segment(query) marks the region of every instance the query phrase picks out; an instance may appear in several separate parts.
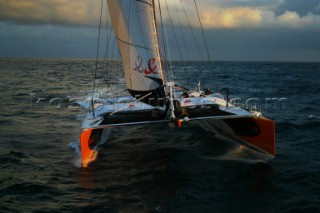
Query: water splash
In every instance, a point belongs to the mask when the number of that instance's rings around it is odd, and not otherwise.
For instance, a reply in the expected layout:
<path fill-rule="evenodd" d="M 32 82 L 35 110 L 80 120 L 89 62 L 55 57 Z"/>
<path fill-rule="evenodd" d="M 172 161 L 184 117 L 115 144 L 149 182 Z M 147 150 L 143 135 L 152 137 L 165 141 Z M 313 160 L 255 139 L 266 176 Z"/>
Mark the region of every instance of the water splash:
<path fill-rule="evenodd" d="M 74 150 L 76 154 L 72 160 L 71 162 L 72 164 L 73 165 L 78 168 L 81 168 L 82 162 L 81 154 L 80 141 L 73 141 L 68 144 L 69 147 Z"/>
<path fill-rule="evenodd" d="M 320 116 L 313 115 L 309 115 L 308 118 L 311 119 L 315 120 L 320 119 Z"/>
<path fill-rule="evenodd" d="M 211 157 L 207 157 L 205 158 L 209 160 L 228 161 L 237 161 L 246 163 L 253 164 L 261 162 L 266 162 L 272 159 L 273 157 L 270 156 L 265 154 L 254 151 L 242 145 L 239 145 L 234 148 L 229 150 L 224 154 L 219 156 Z"/>

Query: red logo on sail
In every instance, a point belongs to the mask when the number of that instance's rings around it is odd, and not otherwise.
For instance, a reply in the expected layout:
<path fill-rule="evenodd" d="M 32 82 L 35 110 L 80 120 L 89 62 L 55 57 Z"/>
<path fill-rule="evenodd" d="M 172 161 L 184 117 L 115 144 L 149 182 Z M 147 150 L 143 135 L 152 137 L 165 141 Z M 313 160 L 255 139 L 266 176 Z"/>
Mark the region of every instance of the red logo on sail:
<path fill-rule="evenodd" d="M 138 71 L 139 73 L 143 73 L 143 69 L 142 64 L 143 64 L 142 57 L 140 56 L 137 57 L 138 62 L 139 63 L 135 62 L 135 66 L 134 70 Z"/>
<path fill-rule="evenodd" d="M 159 74 L 156 72 L 157 66 L 158 65 L 155 65 L 156 58 L 151 58 L 148 63 L 148 71 L 145 67 L 144 72 L 147 76 L 148 75 L 152 73 L 155 74 Z"/>
<path fill-rule="evenodd" d="M 159 73 L 155 70 L 157 70 L 156 59 L 157 58 L 153 58 L 149 59 L 148 63 L 148 67 L 146 68 L 143 67 L 143 61 L 141 56 L 138 56 L 137 59 L 136 63 L 135 61 L 135 66 L 134 70 L 138 71 L 139 73 L 143 73 L 147 75 L 152 74 L 157 74 Z"/>

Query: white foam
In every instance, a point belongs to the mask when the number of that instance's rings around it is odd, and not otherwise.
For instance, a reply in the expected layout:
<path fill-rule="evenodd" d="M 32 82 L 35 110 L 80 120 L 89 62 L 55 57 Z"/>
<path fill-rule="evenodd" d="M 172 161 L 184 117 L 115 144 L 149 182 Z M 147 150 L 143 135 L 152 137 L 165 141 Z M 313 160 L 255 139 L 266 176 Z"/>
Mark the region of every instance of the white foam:
<path fill-rule="evenodd" d="M 80 142 L 78 141 L 73 141 L 75 142 L 71 142 L 67 145 L 72 149 L 75 150 L 76 155 L 74 157 L 71 162 L 72 164 L 73 165 L 78 168 L 81 168 L 82 163 L 82 159 L 80 147 Z"/>
<path fill-rule="evenodd" d="M 309 115 L 308 118 L 311 119 L 320 119 L 320 116 L 313 115 Z"/>

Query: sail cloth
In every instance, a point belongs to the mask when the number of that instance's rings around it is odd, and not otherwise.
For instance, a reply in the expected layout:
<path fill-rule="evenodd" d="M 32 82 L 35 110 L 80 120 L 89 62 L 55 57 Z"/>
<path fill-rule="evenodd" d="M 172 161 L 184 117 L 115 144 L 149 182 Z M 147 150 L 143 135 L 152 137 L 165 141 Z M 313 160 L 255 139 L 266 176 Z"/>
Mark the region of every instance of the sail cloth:
<path fill-rule="evenodd" d="M 123 64 L 125 75 L 125 81 L 128 89 L 131 95 L 137 98 L 140 98 L 146 96 L 142 101 L 152 105 L 159 105 L 164 106 L 165 104 L 164 100 L 165 96 L 164 87 L 164 75 L 161 63 L 160 54 L 158 43 L 157 29 L 155 19 L 155 9 L 153 0 L 108 0 L 108 4 L 112 27 L 116 38 Z M 163 100 L 159 103 L 159 98 Z"/>

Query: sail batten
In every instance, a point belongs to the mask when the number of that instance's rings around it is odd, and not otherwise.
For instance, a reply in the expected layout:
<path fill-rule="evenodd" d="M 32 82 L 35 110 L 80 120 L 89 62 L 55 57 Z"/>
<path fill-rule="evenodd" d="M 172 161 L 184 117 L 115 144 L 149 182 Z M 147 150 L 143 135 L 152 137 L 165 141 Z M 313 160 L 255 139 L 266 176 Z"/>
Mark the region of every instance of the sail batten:
<path fill-rule="evenodd" d="M 138 2 L 147 4 L 151 6 L 153 5 L 148 2 L 143 0 L 135 0 Z"/>
<path fill-rule="evenodd" d="M 131 46 L 144 49 L 147 50 L 152 51 L 152 49 L 145 46 L 143 46 L 138 44 L 130 43 L 126 41 L 121 39 L 122 38 L 117 37 L 116 38 L 118 41 Z"/>
<path fill-rule="evenodd" d="M 151 92 L 150 98 L 165 98 L 165 94 L 163 86 L 165 84 L 159 48 L 156 22 L 155 17 L 155 9 L 153 0 L 108 0 L 108 4 L 109 8 L 112 27 L 116 38 L 123 64 L 125 75 L 125 81 L 130 94 L 136 97 L 141 97 L 149 92 Z"/>

